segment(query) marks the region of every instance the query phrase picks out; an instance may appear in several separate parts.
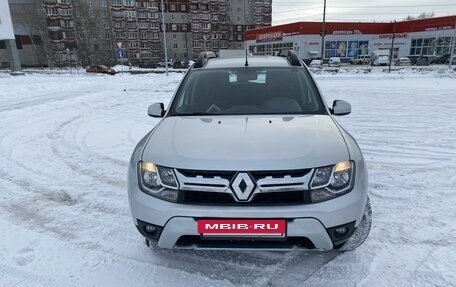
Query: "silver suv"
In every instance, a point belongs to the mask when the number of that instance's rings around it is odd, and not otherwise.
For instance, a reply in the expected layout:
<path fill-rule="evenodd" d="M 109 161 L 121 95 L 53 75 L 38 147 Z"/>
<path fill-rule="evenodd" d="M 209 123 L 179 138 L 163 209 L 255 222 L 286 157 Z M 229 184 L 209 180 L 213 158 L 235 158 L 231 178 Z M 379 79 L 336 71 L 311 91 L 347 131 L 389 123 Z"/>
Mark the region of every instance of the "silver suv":
<path fill-rule="evenodd" d="M 360 55 L 350 60 L 350 64 L 369 64 L 371 61 L 370 55 Z"/>
<path fill-rule="evenodd" d="M 299 248 L 317 250 L 351 250 L 362 244 L 367 238 L 371 224 L 371 210 L 367 192 L 368 179 L 366 165 L 356 141 L 336 121 L 333 116 L 350 114 L 351 106 L 345 101 L 335 100 L 331 108 L 327 106 L 316 84 L 305 65 L 292 51 L 286 51 L 284 57 L 270 56 L 222 59 L 211 52 L 203 53 L 187 72 L 166 111 L 162 102 L 149 106 L 148 115 L 163 118 L 138 144 L 132 155 L 128 172 L 128 188 L 130 208 L 136 228 L 146 238 L 146 244 L 166 248 L 201 249 L 248 249 L 285 250 Z"/>

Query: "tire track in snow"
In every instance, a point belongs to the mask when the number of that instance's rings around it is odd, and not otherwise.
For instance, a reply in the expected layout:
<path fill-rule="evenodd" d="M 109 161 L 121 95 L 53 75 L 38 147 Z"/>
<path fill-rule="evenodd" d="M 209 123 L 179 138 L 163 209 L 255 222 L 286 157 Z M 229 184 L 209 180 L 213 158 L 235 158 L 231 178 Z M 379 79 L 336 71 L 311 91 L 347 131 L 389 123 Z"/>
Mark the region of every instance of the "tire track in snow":
<path fill-rule="evenodd" d="M 56 280 L 28 271 L 23 270 L 20 268 L 7 265 L 0 263 L 0 287 L 25 287 L 23 286 L 32 287 L 60 287 L 64 286 L 73 287 L 82 286 L 80 285 L 76 285 L 70 282 L 66 281 L 64 282 Z"/>

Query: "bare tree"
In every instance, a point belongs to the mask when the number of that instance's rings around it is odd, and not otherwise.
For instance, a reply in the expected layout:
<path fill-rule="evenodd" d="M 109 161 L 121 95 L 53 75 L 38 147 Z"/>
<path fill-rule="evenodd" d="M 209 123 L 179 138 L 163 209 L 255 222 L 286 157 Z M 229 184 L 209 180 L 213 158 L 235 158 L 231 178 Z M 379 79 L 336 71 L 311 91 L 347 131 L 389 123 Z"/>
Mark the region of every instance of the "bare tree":
<path fill-rule="evenodd" d="M 431 18 L 435 16 L 435 13 L 433 12 L 423 12 L 417 16 L 413 16 L 409 15 L 405 18 L 402 20 L 406 21 L 422 19 Z"/>
<path fill-rule="evenodd" d="M 78 54 L 83 66 L 84 65 L 103 64 L 110 65 L 115 62 L 115 54 L 112 48 L 112 39 L 110 18 L 108 16 L 108 8 L 99 6 L 89 6 L 87 1 L 80 1 L 78 5 L 74 5 L 74 9 L 78 14 L 75 18 L 76 36 L 78 44 Z M 111 49 L 107 48 L 107 43 L 111 44 Z M 109 38 L 105 36 L 109 34 Z"/>

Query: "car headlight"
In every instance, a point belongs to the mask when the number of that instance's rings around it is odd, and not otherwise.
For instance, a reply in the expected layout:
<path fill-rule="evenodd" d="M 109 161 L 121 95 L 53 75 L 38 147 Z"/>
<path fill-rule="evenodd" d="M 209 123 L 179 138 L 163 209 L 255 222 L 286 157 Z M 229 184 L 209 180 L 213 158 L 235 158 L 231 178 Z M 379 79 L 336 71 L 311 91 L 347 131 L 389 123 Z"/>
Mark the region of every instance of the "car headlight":
<path fill-rule="evenodd" d="M 309 185 L 311 199 L 314 203 L 328 200 L 350 192 L 353 187 L 355 165 L 353 161 L 343 161 L 333 165 L 324 167 L 316 168 Z"/>
<path fill-rule="evenodd" d="M 178 183 L 174 173 L 173 169 L 161 166 L 157 166 L 150 162 L 142 161 L 138 163 L 139 186 L 143 192 L 148 194 L 161 199 L 173 202 L 177 202 L 178 192 Z"/>

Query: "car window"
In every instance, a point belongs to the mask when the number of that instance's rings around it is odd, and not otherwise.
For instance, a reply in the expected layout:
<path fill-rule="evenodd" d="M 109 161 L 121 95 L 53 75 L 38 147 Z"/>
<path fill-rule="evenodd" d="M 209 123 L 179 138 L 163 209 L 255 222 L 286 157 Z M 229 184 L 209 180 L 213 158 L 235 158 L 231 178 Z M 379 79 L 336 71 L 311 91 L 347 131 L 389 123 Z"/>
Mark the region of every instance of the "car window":
<path fill-rule="evenodd" d="M 257 114 L 324 114 L 325 110 L 314 83 L 306 69 L 294 67 L 276 68 L 253 68 L 246 68 L 193 70 L 188 73 L 177 93 L 171 106 L 169 115 L 214 115 Z"/>

